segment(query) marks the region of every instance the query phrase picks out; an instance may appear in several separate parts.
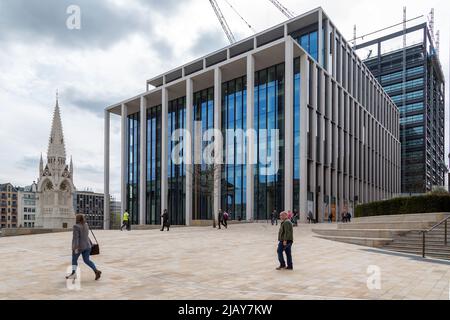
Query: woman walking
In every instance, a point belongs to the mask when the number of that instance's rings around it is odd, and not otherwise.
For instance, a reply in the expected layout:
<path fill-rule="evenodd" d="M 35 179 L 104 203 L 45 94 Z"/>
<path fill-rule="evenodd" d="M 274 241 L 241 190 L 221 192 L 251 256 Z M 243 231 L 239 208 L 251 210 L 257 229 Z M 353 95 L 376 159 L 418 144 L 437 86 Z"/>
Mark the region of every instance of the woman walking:
<path fill-rule="evenodd" d="M 91 242 L 89 238 L 89 227 L 85 220 L 84 215 L 80 214 L 76 214 L 76 223 L 73 227 L 72 252 L 72 273 L 65 279 L 71 279 L 76 278 L 76 271 L 78 264 L 78 259 L 81 254 L 84 262 L 94 271 L 95 275 L 95 280 L 99 279 L 101 275 L 101 271 L 98 270 L 95 265 L 90 259 L 91 247 Z"/>

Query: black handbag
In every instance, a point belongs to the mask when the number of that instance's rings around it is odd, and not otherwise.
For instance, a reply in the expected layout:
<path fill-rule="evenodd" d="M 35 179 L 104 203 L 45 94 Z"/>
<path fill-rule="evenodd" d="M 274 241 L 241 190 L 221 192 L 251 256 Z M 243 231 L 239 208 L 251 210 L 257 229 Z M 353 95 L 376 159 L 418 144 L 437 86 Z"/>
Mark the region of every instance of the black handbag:
<path fill-rule="evenodd" d="M 100 250 L 99 245 L 94 233 L 93 232 L 91 228 L 90 230 L 95 240 L 95 243 L 92 243 L 91 241 L 91 250 L 90 255 L 98 255 L 100 254 Z"/>

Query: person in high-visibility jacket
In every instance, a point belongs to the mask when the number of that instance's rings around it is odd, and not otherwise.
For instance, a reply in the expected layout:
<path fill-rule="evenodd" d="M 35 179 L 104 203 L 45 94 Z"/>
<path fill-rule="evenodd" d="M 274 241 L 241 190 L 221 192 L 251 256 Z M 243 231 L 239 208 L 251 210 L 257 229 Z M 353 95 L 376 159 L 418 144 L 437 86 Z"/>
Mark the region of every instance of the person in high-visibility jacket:
<path fill-rule="evenodd" d="M 125 209 L 125 211 L 123 215 L 123 224 L 120 229 L 122 231 L 123 231 L 123 227 L 127 227 L 125 228 L 129 231 L 130 230 L 129 225 L 130 227 L 129 220 L 129 215 L 127 211 Z"/>

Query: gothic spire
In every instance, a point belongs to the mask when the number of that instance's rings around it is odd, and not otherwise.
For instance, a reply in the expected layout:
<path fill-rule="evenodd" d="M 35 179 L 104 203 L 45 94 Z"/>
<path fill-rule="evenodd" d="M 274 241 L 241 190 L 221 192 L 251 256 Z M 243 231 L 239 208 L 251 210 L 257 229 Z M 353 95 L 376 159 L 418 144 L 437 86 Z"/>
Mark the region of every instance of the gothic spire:
<path fill-rule="evenodd" d="M 39 171 L 41 177 L 43 173 L 43 161 L 42 152 L 40 158 Z"/>
<path fill-rule="evenodd" d="M 54 111 L 53 116 L 52 126 L 50 136 L 47 157 L 50 158 L 56 158 L 54 159 L 61 158 L 66 159 L 65 146 L 60 113 L 58 94 L 57 91 L 56 98 L 56 103 Z"/>

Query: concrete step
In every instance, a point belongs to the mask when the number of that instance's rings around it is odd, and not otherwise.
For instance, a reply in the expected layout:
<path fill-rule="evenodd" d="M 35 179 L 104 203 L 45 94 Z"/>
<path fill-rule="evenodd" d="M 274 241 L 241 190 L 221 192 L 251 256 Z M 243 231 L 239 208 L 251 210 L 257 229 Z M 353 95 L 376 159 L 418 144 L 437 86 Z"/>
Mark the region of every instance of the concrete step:
<path fill-rule="evenodd" d="M 316 235 L 316 237 L 327 240 L 340 242 L 363 246 L 371 247 L 380 248 L 391 242 L 393 240 L 390 238 L 369 238 L 357 237 L 335 236 L 330 236 Z"/>
<path fill-rule="evenodd" d="M 410 231 L 401 229 L 400 230 L 390 229 L 392 230 L 384 229 L 313 229 L 312 231 L 317 234 L 325 236 L 348 237 L 373 238 L 393 238 L 406 233 Z"/>
<path fill-rule="evenodd" d="M 439 251 L 426 251 L 426 257 L 433 257 L 441 259 L 450 260 L 450 253 L 443 252 Z M 415 255 L 422 256 L 422 250 L 399 249 L 393 250 L 387 248 L 383 248 L 389 251 L 399 252 L 404 253 L 414 254 Z"/>
<path fill-rule="evenodd" d="M 404 222 L 413 221 L 434 222 L 438 222 L 444 219 L 445 217 L 450 216 L 450 213 L 424 213 L 420 214 L 416 214 L 394 215 L 388 215 L 380 216 L 353 218 L 352 221 L 357 223 L 362 222 Z"/>
<path fill-rule="evenodd" d="M 403 238 L 401 237 L 397 238 L 394 238 L 394 242 L 396 243 L 403 244 L 418 244 L 422 245 L 422 239 L 410 239 L 406 237 Z M 426 239 L 426 243 L 432 245 L 444 245 L 444 240 L 442 239 L 439 240 L 435 239 Z M 447 243 L 450 244 L 450 241 Z"/>
<path fill-rule="evenodd" d="M 422 250 L 422 244 L 418 245 L 414 244 L 396 243 L 395 241 L 391 243 L 386 245 L 385 248 L 396 249 L 405 249 L 418 250 Z M 450 246 L 438 245 L 428 244 L 427 242 L 426 246 L 426 250 L 432 250 L 430 251 L 438 250 L 444 252 L 450 253 Z"/>
<path fill-rule="evenodd" d="M 435 222 L 413 221 L 407 221 L 399 223 L 389 222 L 364 222 L 346 223 L 342 223 L 338 224 L 338 229 L 395 229 L 418 230 L 422 230 L 430 228 Z"/>

